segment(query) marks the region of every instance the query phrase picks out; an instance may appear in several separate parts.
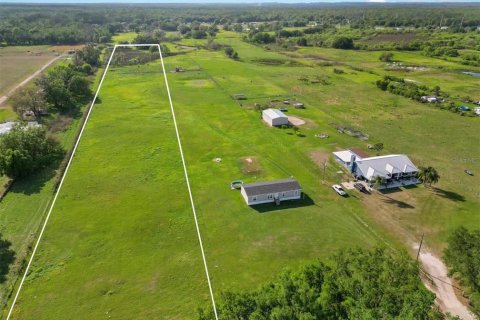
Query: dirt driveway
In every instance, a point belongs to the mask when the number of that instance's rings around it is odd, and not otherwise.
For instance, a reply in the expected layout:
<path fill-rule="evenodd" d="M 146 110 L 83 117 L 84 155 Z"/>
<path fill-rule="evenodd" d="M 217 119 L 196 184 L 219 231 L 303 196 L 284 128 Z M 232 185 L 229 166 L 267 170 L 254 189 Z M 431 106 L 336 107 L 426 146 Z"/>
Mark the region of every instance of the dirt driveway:
<path fill-rule="evenodd" d="M 442 311 L 451 313 L 451 314 L 459 317 L 464 320 L 474 320 L 475 318 L 473 314 L 468 309 L 468 308 L 459 301 L 455 292 L 456 289 L 452 281 L 448 276 L 448 270 L 443 261 L 430 252 L 422 249 L 419 256 L 420 262 L 427 274 L 424 280 L 424 285 L 437 295 L 436 302 Z M 414 244 L 413 248 L 418 250 L 418 244 Z"/>
<path fill-rule="evenodd" d="M 417 206 L 416 199 L 406 191 L 391 192 L 384 194 L 375 191 L 370 195 L 362 195 L 360 199 L 372 217 L 392 233 L 397 235 L 408 247 L 412 249 L 411 253 L 414 254 L 418 251 L 418 240 L 411 230 L 403 226 L 401 222 L 404 215 L 408 212 L 415 212 L 415 207 Z M 421 277 L 426 287 L 436 295 L 436 303 L 443 312 L 448 312 L 465 320 L 474 320 L 475 318 L 465 305 L 460 301 L 459 297 L 462 293 L 452 285 L 455 283 L 448 276 L 448 271 L 446 266 L 440 258 L 430 251 L 427 247 L 423 246 L 419 258 L 422 268 L 427 273 Z"/>

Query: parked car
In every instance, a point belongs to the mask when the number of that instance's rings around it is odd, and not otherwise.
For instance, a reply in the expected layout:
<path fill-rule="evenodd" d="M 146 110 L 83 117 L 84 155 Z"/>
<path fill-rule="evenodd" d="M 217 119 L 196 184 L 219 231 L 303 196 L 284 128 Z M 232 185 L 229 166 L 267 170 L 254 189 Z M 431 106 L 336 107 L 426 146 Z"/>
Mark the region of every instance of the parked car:
<path fill-rule="evenodd" d="M 288 112 L 288 108 L 283 108 L 285 107 L 278 109 L 282 112 Z"/>
<path fill-rule="evenodd" d="M 337 193 L 342 196 L 346 196 L 347 194 L 340 185 L 332 185 L 332 187 L 336 193 L 337 191 Z"/>
<path fill-rule="evenodd" d="M 355 183 L 354 186 L 358 191 L 362 192 L 367 193 L 367 190 L 365 186 L 361 183 Z"/>

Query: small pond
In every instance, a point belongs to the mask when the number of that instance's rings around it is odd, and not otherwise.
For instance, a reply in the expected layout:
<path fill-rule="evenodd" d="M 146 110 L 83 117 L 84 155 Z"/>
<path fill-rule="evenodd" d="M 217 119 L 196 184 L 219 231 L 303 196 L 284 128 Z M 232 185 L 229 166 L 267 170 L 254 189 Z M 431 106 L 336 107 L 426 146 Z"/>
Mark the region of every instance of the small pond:
<path fill-rule="evenodd" d="M 480 77 L 480 72 L 466 71 L 461 73 L 468 75 L 475 77 Z"/>

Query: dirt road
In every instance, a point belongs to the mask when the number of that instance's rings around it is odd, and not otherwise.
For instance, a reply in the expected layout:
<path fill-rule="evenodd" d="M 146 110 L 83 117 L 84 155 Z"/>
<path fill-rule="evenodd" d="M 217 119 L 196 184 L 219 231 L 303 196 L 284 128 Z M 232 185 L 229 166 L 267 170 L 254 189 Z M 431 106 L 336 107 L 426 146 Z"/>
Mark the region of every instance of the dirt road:
<path fill-rule="evenodd" d="M 459 317 L 464 320 L 472 320 L 476 319 L 472 313 L 468 309 L 458 298 L 455 292 L 455 288 L 452 281 L 448 276 L 448 271 L 446 266 L 441 259 L 440 259 L 427 250 L 422 250 L 419 255 L 419 259 L 424 270 L 428 273 L 427 278 L 424 282 L 429 289 L 437 295 L 436 302 L 442 311 L 451 313 L 451 314 Z M 418 244 L 413 246 L 418 250 Z"/>
<path fill-rule="evenodd" d="M 402 225 L 401 219 L 405 214 L 413 212 L 418 205 L 415 199 L 410 196 L 407 192 L 394 192 L 396 193 L 384 194 L 374 193 L 365 199 L 364 203 L 366 207 L 375 219 L 394 233 L 399 236 L 406 245 L 412 249 L 411 253 L 417 253 L 419 244 L 418 241 L 411 231 Z M 452 286 L 453 282 L 448 276 L 448 271 L 446 266 L 440 258 L 434 254 L 424 245 L 419 257 L 423 270 L 431 276 L 421 277 L 424 283 L 436 296 L 436 304 L 440 307 L 443 312 L 448 312 L 459 317 L 464 320 L 475 320 L 473 315 L 458 297 L 461 296 L 461 292 Z M 458 291 L 458 296 L 455 291 Z"/>
<path fill-rule="evenodd" d="M 48 62 L 38 70 L 29 76 L 27 78 L 17 85 L 12 89 L 5 95 L 0 97 L 0 106 L 18 89 L 22 87 L 36 77 L 47 68 L 56 61 L 61 58 L 63 57 L 61 56 L 57 56 Z"/>

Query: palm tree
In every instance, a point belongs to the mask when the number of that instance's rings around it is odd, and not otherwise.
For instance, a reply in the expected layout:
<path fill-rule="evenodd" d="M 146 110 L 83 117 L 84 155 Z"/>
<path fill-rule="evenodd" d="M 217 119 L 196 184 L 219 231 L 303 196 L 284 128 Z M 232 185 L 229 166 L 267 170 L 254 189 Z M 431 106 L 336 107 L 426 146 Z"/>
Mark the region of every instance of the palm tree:
<path fill-rule="evenodd" d="M 438 182 L 440 177 L 436 169 L 430 166 L 428 167 L 422 167 L 418 168 L 420 169 L 418 173 L 417 174 L 417 178 L 421 180 L 422 181 L 424 185 L 429 184 L 429 186 Z"/>
<path fill-rule="evenodd" d="M 432 167 L 428 167 L 429 175 L 429 183 L 431 187 L 432 183 L 435 184 L 439 182 L 440 176 L 436 170 L 436 169 Z"/>
<path fill-rule="evenodd" d="M 385 185 L 387 184 L 387 180 L 383 177 L 379 176 L 376 176 L 373 182 L 373 183 L 377 189 L 381 186 L 385 184 Z"/>

